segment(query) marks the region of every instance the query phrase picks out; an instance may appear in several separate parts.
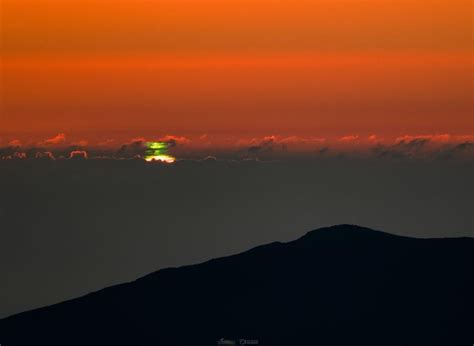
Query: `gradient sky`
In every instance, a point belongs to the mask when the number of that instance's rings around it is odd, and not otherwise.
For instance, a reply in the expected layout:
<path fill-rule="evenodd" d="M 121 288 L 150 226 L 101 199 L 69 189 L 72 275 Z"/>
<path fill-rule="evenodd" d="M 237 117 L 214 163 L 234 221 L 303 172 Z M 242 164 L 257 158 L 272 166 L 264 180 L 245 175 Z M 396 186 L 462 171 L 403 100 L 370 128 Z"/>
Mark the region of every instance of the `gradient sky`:
<path fill-rule="evenodd" d="M 474 132 L 472 82 L 472 0 L 0 0 L 1 55 L 0 117 L 0 318 L 9 314 L 75 297 L 115 283 L 128 281 L 159 268 L 195 263 L 211 258 L 236 253 L 263 243 L 294 239 L 314 228 L 343 223 L 358 224 L 398 234 L 422 237 L 473 236 Z M 150 164 L 136 158 L 145 153 L 147 140 L 167 142 L 176 161 L 175 165 Z"/>
<path fill-rule="evenodd" d="M 17 137 L 56 133 L 80 134 L 89 139 L 99 134 L 120 133 L 132 136 L 174 134 L 186 135 L 207 133 L 315 135 L 374 134 L 380 135 L 431 134 L 474 134 L 472 87 L 472 10 L 470 1 L 456 0 L 336 0 L 279 1 L 275 0 L 69 0 L 2 0 L 2 43 L 2 74 L 0 135 Z"/>

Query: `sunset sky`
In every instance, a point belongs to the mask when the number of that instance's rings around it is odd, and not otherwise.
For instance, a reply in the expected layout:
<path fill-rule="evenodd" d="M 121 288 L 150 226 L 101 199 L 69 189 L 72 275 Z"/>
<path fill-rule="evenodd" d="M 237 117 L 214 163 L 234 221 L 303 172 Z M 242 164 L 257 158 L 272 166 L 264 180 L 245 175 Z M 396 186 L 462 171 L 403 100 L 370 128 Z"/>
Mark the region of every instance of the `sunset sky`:
<path fill-rule="evenodd" d="M 2 0 L 2 71 L 0 133 L 4 143 L 15 139 L 46 138 L 62 133 L 79 139 L 96 140 L 117 136 L 132 138 L 137 136 L 154 137 L 166 135 L 193 136 L 229 134 L 236 137 L 262 135 L 341 137 L 347 135 L 390 137 L 409 135 L 470 135 L 474 133 L 472 86 L 472 3 L 468 0 L 311 0 L 293 1 L 257 0 Z"/>
<path fill-rule="evenodd" d="M 473 0 L 0 0 L 0 283 L 0 317 L 77 297 L 120 282 L 128 282 L 157 269 L 181 266 L 238 253 L 258 245 L 296 239 L 312 229 L 339 224 L 361 225 L 399 235 L 419 237 L 473 237 L 474 173 L 473 42 Z"/>

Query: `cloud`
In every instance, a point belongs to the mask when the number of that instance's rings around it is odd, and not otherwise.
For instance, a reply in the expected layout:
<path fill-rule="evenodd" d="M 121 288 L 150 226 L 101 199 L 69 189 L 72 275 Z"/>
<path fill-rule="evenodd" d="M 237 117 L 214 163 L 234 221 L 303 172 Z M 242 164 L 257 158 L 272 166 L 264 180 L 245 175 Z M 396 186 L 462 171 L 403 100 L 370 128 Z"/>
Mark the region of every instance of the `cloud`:
<path fill-rule="evenodd" d="M 54 160 L 56 159 L 54 155 L 51 151 L 47 151 L 45 152 L 36 152 L 35 157 L 37 159 L 45 159 Z"/>
<path fill-rule="evenodd" d="M 13 147 L 20 147 L 22 146 L 22 142 L 20 140 L 16 139 L 12 140 L 8 143 L 8 146 Z"/>
<path fill-rule="evenodd" d="M 373 142 L 378 140 L 378 138 L 375 134 L 371 134 L 373 135 L 368 136 L 368 140 Z"/>
<path fill-rule="evenodd" d="M 216 156 L 208 155 L 210 156 L 206 156 L 202 161 L 213 162 L 217 161 L 217 157 Z"/>
<path fill-rule="evenodd" d="M 13 157 L 13 158 L 18 159 L 27 159 L 27 154 L 24 152 L 14 152 Z"/>
<path fill-rule="evenodd" d="M 452 150 L 456 152 L 461 152 L 470 151 L 474 150 L 474 142 L 463 142 L 465 143 L 461 143 L 455 146 Z"/>
<path fill-rule="evenodd" d="M 275 155 L 279 153 L 286 153 L 291 150 L 295 152 L 314 152 L 316 146 L 318 146 L 322 143 L 326 142 L 327 139 L 322 137 L 311 137 L 289 136 L 283 137 L 272 135 L 261 138 L 241 139 L 237 142 L 237 146 L 248 145 L 247 152 L 250 155 L 265 154 L 274 153 Z"/>
<path fill-rule="evenodd" d="M 470 143 L 474 142 L 474 135 L 459 135 L 454 137 L 457 142 L 464 143 Z"/>
<path fill-rule="evenodd" d="M 54 137 L 47 139 L 44 141 L 39 143 L 39 145 L 43 145 L 48 146 L 58 145 L 65 142 L 66 140 L 66 136 L 64 133 L 60 133 Z"/>
<path fill-rule="evenodd" d="M 454 139 L 454 137 L 449 134 L 429 134 L 427 135 L 406 135 L 399 137 L 396 138 L 396 142 L 410 142 L 414 140 L 428 140 L 434 142 L 448 142 Z"/>
<path fill-rule="evenodd" d="M 359 139 L 359 135 L 347 135 L 349 136 L 344 136 L 339 138 L 339 141 L 344 142 L 351 142 Z"/>
<path fill-rule="evenodd" d="M 474 142 L 470 142 L 468 141 L 466 142 L 461 143 L 454 145 L 448 146 L 439 151 L 437 157 L 441 159 L 447 159 L 460 158 L 466 156 L 474 158 Z"/>
<path fill-rule="evenodd" d="M 158 139 L 159 142 L 163 142 L 168 143 L 169 146 L 171 147 L 175 147 L 179 144 L 180 145 L 182 145 L 190 143 L 190 140 L 187 138 L 183 136 L 165 135 L 167 136 L 162 137 Z"/>
<path fill-rule="evenodd" d="M 130 141 L 129 143 L 123 144 L 120 148 L 116 153 L 115 156 L 119 158 L 133 158 L 138 156 L 142 157 L 146 149 L 145 140 L 144 138 L 140 137 L 139 138 L 135 138 Z"/>
<path fill-rule="evenodd" d="M 378 157 L 399 158 L 397 159 L 404 158 L 413 157 L 420 154 L 422 150 L 431 139 L 425 138 L 416 138 L 409 140 L 403 139 L 394 145 L 388 146 L 380 144 L 371 149 Z"/>
<path fill-rule="evenodd" d="M 324 147 L 320 149 L 319 148 L 318 153 L 320 155 L 324 155 L 328 153 L 329 151 L 329 147 Z"/>
<path fill-rule="evenodd" d="M 343 155 L 351 157 L 367 157 L 371 156 L 394 159 L 435 159 L 450 158 L 463 159 L 474 155 L 473 148 L 474 136 L 470 135 L 433 134 L 413 135 L 406 135 L 389 138 L 382 138 L 374 134 L 368 136 L 349 135 L 343 137 L 289 136 L 270 135 L 258 137 L 246 137 L 240 138 L 227 135 L 216 139 L 215 144 L 203 146 L 198 139 L 192 141 L 185 136 L 167 135 L 156 140 L 167 143 L 169 148 L 173 150 L 173 156 L 179 160 L 186 159 L 201 160 L 208 156 L 217 157 L 221 160 L 235 160 L 239 161 L 245 158 L 267 161 L 285 159 L 314 159 L 323 155 L 328 158 Z M 147 139 L 143 137 L 137 137 L 121 145 L 116 139 L 109 139 L 103 143 L 98 141 L 91 145 L 86 139 L 71 143 L 66 141 L 65 134 L 59 134 L 54 137 L 41 142 L 41 145 L 31 146 L 32 141 L 21 138 L 9 139 L 0 150 L 0 158 L 23 158 L 36 159 L 57 159 L 61 157 L 68 158 L 75 152 L 72 156 L 106 159 L 126 159 L 143 158 L 147 149 Z M 206 135 L 204 140 L 208 141 L 210 137 Z"/>
<path fill-rule="evenodd" d="M 273 146 L 276 142 L 276 136 L 267 136 L 262 139 L 258 145 L 253 145 L 248 148 L 247 151 L 249 155 L 256 155 L 262 153 L 267 153 L 273 151 Z"/>
<path fill-rule="evenodd" d="M 299 146 L 309 146 L 322 143 L 326 141 L 327 139 L 323 137 L 306 137 L 294 136 L 290 136 L 288 137 L 278 138 L 277 137 L 276 142 L 285 144 L 289 144 Z"/>
<path fill-rule="evenodd" d="M 415 151 L 421 150 L 431 139 L 427 138 L 414 138 L 416 139 L 408 140 L 403 140 L 397 143 L 394 147 L 396 148 L 400 148 L 404 150 Z"/>
<path fill-rule="evenodd" d="M 88 153 L 86 151 L 82 150 L 73 150 L 69 155 L 69 159 L 87 159 L 88 157 Z"/>
<path fill-rule="evenodd" d="M 146 139 L 143 137 L 136 137 L 132 139 L 131 139 L 129 143 L 135 143 L 142 142 L 146 142 Z"/>

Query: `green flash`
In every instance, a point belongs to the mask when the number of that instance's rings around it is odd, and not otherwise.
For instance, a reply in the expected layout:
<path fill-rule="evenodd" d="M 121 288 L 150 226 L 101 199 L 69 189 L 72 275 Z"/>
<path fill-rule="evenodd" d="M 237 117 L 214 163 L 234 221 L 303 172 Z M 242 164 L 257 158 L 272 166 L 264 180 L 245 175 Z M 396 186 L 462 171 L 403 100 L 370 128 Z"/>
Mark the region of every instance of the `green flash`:
<path fill-rule="evenodd" d="M 147 142 L 146 145 L 147 148 L 145 152 L 144 159 L 149 162 L 154 161 L 159 161 L 169 163 L 175 162 L 175 158 L 168 154 L 168 143 L 164 142 Z"/>

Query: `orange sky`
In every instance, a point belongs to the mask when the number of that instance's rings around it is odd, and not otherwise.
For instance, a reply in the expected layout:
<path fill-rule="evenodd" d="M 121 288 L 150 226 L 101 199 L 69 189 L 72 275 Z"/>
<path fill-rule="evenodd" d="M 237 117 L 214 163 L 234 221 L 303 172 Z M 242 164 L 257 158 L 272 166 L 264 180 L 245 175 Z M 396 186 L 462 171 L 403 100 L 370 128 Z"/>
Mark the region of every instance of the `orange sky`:
<path fill-rule="evenodd" d="M 303 0 L 299 1 L 247 0 L 2 0 L 2 69 L 0 134 L 13 135 L 62 132 L 89 134 L 123 132 L 132 135 L 174 133 L 182 134 L 231 132 L 235 134 L 266 133 L 328 135 L 351 133 L 376 133 L 382 135 L 433 133 L 474 134 L 472 87 L 472 10 L 470 1 L 450 0 Z"/>

